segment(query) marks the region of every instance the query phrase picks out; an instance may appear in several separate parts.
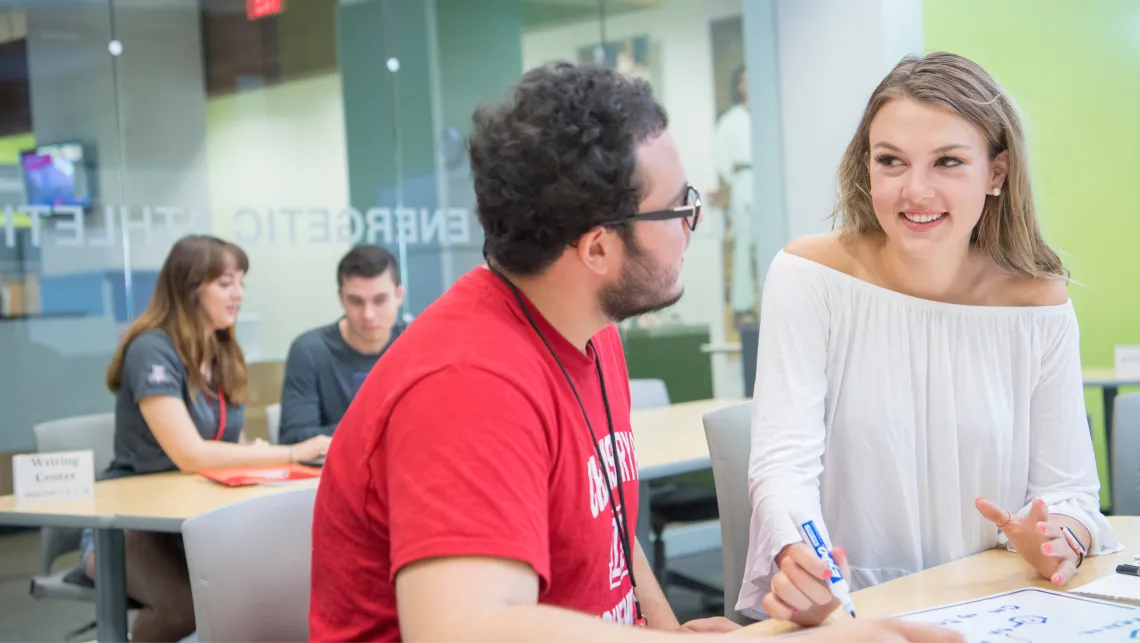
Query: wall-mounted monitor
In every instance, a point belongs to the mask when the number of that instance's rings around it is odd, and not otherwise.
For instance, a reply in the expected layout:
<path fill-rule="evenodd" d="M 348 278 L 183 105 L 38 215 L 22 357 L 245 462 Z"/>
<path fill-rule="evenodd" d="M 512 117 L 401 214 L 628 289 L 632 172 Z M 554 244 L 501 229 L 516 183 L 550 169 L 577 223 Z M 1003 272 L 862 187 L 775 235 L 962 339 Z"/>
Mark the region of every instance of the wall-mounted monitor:
<path fill-rule="evenodd" d="M 38 146 L 34 149 L 21 152 L 20 165 L 26 196 L 26 204 L 44 206 L 72 206 L 89 207 L 90 199 L 89 178 L 82 145 L 76 142 L 64 142 Z"/>

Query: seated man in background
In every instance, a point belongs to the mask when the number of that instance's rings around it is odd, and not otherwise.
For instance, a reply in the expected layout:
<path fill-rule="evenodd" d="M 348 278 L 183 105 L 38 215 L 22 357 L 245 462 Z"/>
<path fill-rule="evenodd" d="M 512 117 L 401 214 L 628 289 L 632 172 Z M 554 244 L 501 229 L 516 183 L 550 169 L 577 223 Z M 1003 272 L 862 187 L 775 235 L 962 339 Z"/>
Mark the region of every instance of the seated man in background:
<path fill-rule="evenodd" d="M 281 402 L 280 443 L 285 444 L 298 443 L 316 435 L 331 435 L 372 367 L 403 330 L 403 324 L 397 321 L 403 295 L 398 262 L 388 251 L 372 244 L 353 247 L 340 261 L 337 272 L 338 295 L 345 314 L 337 322 L 305 332 L 293 342 L 287 356 Z"/>

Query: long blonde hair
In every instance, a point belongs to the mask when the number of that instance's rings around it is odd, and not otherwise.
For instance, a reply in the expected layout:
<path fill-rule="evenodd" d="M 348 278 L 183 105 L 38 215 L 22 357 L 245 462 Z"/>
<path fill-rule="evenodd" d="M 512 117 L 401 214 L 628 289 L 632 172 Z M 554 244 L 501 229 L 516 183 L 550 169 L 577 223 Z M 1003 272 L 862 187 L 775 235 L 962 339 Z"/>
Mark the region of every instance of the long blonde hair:
<path fill-rule="evenodd" d="M 881 108 L 892 100 L 906 98 L 947 110 L 961 116 L 975 127 L 987 141 L 991 161 L 1004 151 L 1008 151 L 1008 173 L 1000 196 L 987 196 L 980 219 L 971 237 L 972 245 L 993 259 L 1000 267 L 1013 274 L 1034 278 L 1068 277 L 1068 272 L 1058 256 L 1043 239 L 1038 223 L 1027 165 L 1025 137 L 1020 116 L 1012 100 L 984 69 L 969 59 L 948 52 L 935 52 L 922 56 L 908 56 L 901 60 L 872 93 L 857 129 L 842 158 L 838 171 L 839 199 L 833 216 L 841 218 L 842 234 L 861 235 L 882 231 L 872 205 L 869 168 L 871 123 Z"/>
<path fill-rule="evenodd" d="M 125 334 L 106 373 L 107 387 L 117 393 L 122 384 L 122 371 L 124 355 L 131 342 L 141 334 L 154 329 L 162 329 L 169 335 L 188 374 L 192 391 L 207 392 L 207 381 L 201 370 L 201 364 L 210 363 L 215 386 L 222 390 L 228 403 L 244 404 L 248 394 L 246 364 L 232 327 L 220 330 L 214 329 L 199 301 L 200 288 L 225 274 L 228 259 L 232 259 L 238 270 L 247 273 L 249 265 L 246 253 L 236 245 L 208 235 L 189 235 L 175 243 L 161 268 L 150 303 Z"/>

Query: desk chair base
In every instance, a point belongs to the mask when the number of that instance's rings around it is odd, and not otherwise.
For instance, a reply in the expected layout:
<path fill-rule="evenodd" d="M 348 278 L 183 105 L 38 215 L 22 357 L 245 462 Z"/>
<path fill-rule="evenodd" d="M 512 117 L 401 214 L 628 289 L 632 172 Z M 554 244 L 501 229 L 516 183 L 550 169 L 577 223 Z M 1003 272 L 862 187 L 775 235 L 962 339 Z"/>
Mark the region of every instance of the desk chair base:
<path fill-rule="evenodd" d="M 722 613 L 724 600 L 723 589 L 719 588 L 678 572 L 668 569 L 663 535 L 663 531 L 655 530 L 654 537 L 654 555 L 653 559 L 654 573 L 664 592 L 671 586 L 680 587 L 702 595 L 702 603 L 707 610 L 718 613 Z"/>
<path fill-rule="evenodd" d="M 29 594 L 36 600 L 66 600 L 76 602 L 95 603 L 95 584 L 80 566 L 46 575 L 35 576 L 30 580 Z M 71 641 L 86 637 L 97 629 L 97 620 L 92 621 L 73 630 L 65 635 L 64 640 Z M 141 605 L 128 597 L 128 609 L 139 609 Z"/>
<path fill-rule="evenodd" d="M 79 567 L 43 576 L 36 576 L 31 579 L 29 591 L 32 597 L 37 600 L 51 599 L 93 603 L 95 599 L 94 586 Z M 86 582 L 79 581 L 76 577 L 81 575 Z"/>
<path fill-rule="evenodd" d="M 90 640 L 89 636 L 97 630 L 97 622 L 93 620 L 92 621 L 80 627 L 73 630 L 64 636 L 64 641 Z"/>
<path fill-rule="evenodd" d="M 692 578 L 668 569 L 664 535 L 665 528 L 671 524 L 709 521 L 719 519 L 714 487 L 670 480 L 651 486 L 650 507 L 650 523 L 653 536 L 653 570 L 664 591 L 671 585 L 678 586 L 703 595 L 706 608 L 713 601 L 723 602 L 723 590 Z"/>
<path fill-rule="evenodd" d="M 709 613 L 719 615 L 724 613 L 724 600 L 722 588 L 715 587 L 697 579 L 676 572 L 668 571 L 664 582 L 661 583 L 663 587 L 679 587 L 700 594 L 702 607 Z"/>

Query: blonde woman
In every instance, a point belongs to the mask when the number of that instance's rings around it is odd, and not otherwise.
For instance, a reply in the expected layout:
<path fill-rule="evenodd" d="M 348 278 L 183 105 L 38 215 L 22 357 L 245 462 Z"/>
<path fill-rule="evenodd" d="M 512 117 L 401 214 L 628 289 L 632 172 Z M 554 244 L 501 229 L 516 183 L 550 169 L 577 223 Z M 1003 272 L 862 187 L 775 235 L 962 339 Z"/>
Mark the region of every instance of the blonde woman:
<path fill-rule="evenodd" d="M 773 260 L 764 290 L 752 432 L 750 493 L 753 509 L 748 564 L 737 608 L 754 617 L 771 616 L 807 624 L 818 623 L 837 606 L 821 579 L 826 569 L 802 542 L 788 514 L 792 508 L 808 511 L 825 524 L 858 589 L 1009 543 L 1033 569 L 1059 586 L 1067 583 L 1084 556 L 1117 551 L 1118 538 L 1099 511 L 1099 485 L 1083 400 L 1077 320 L 1067 293 L 1067 270 L 1040 234 L 1027 168 L 1023 127 L 1011 99 L 980 66 L 959 56 L 942 52 L 904 59 L 877 87 L 840 165 L 839 231 L 794 241 Z"/>

